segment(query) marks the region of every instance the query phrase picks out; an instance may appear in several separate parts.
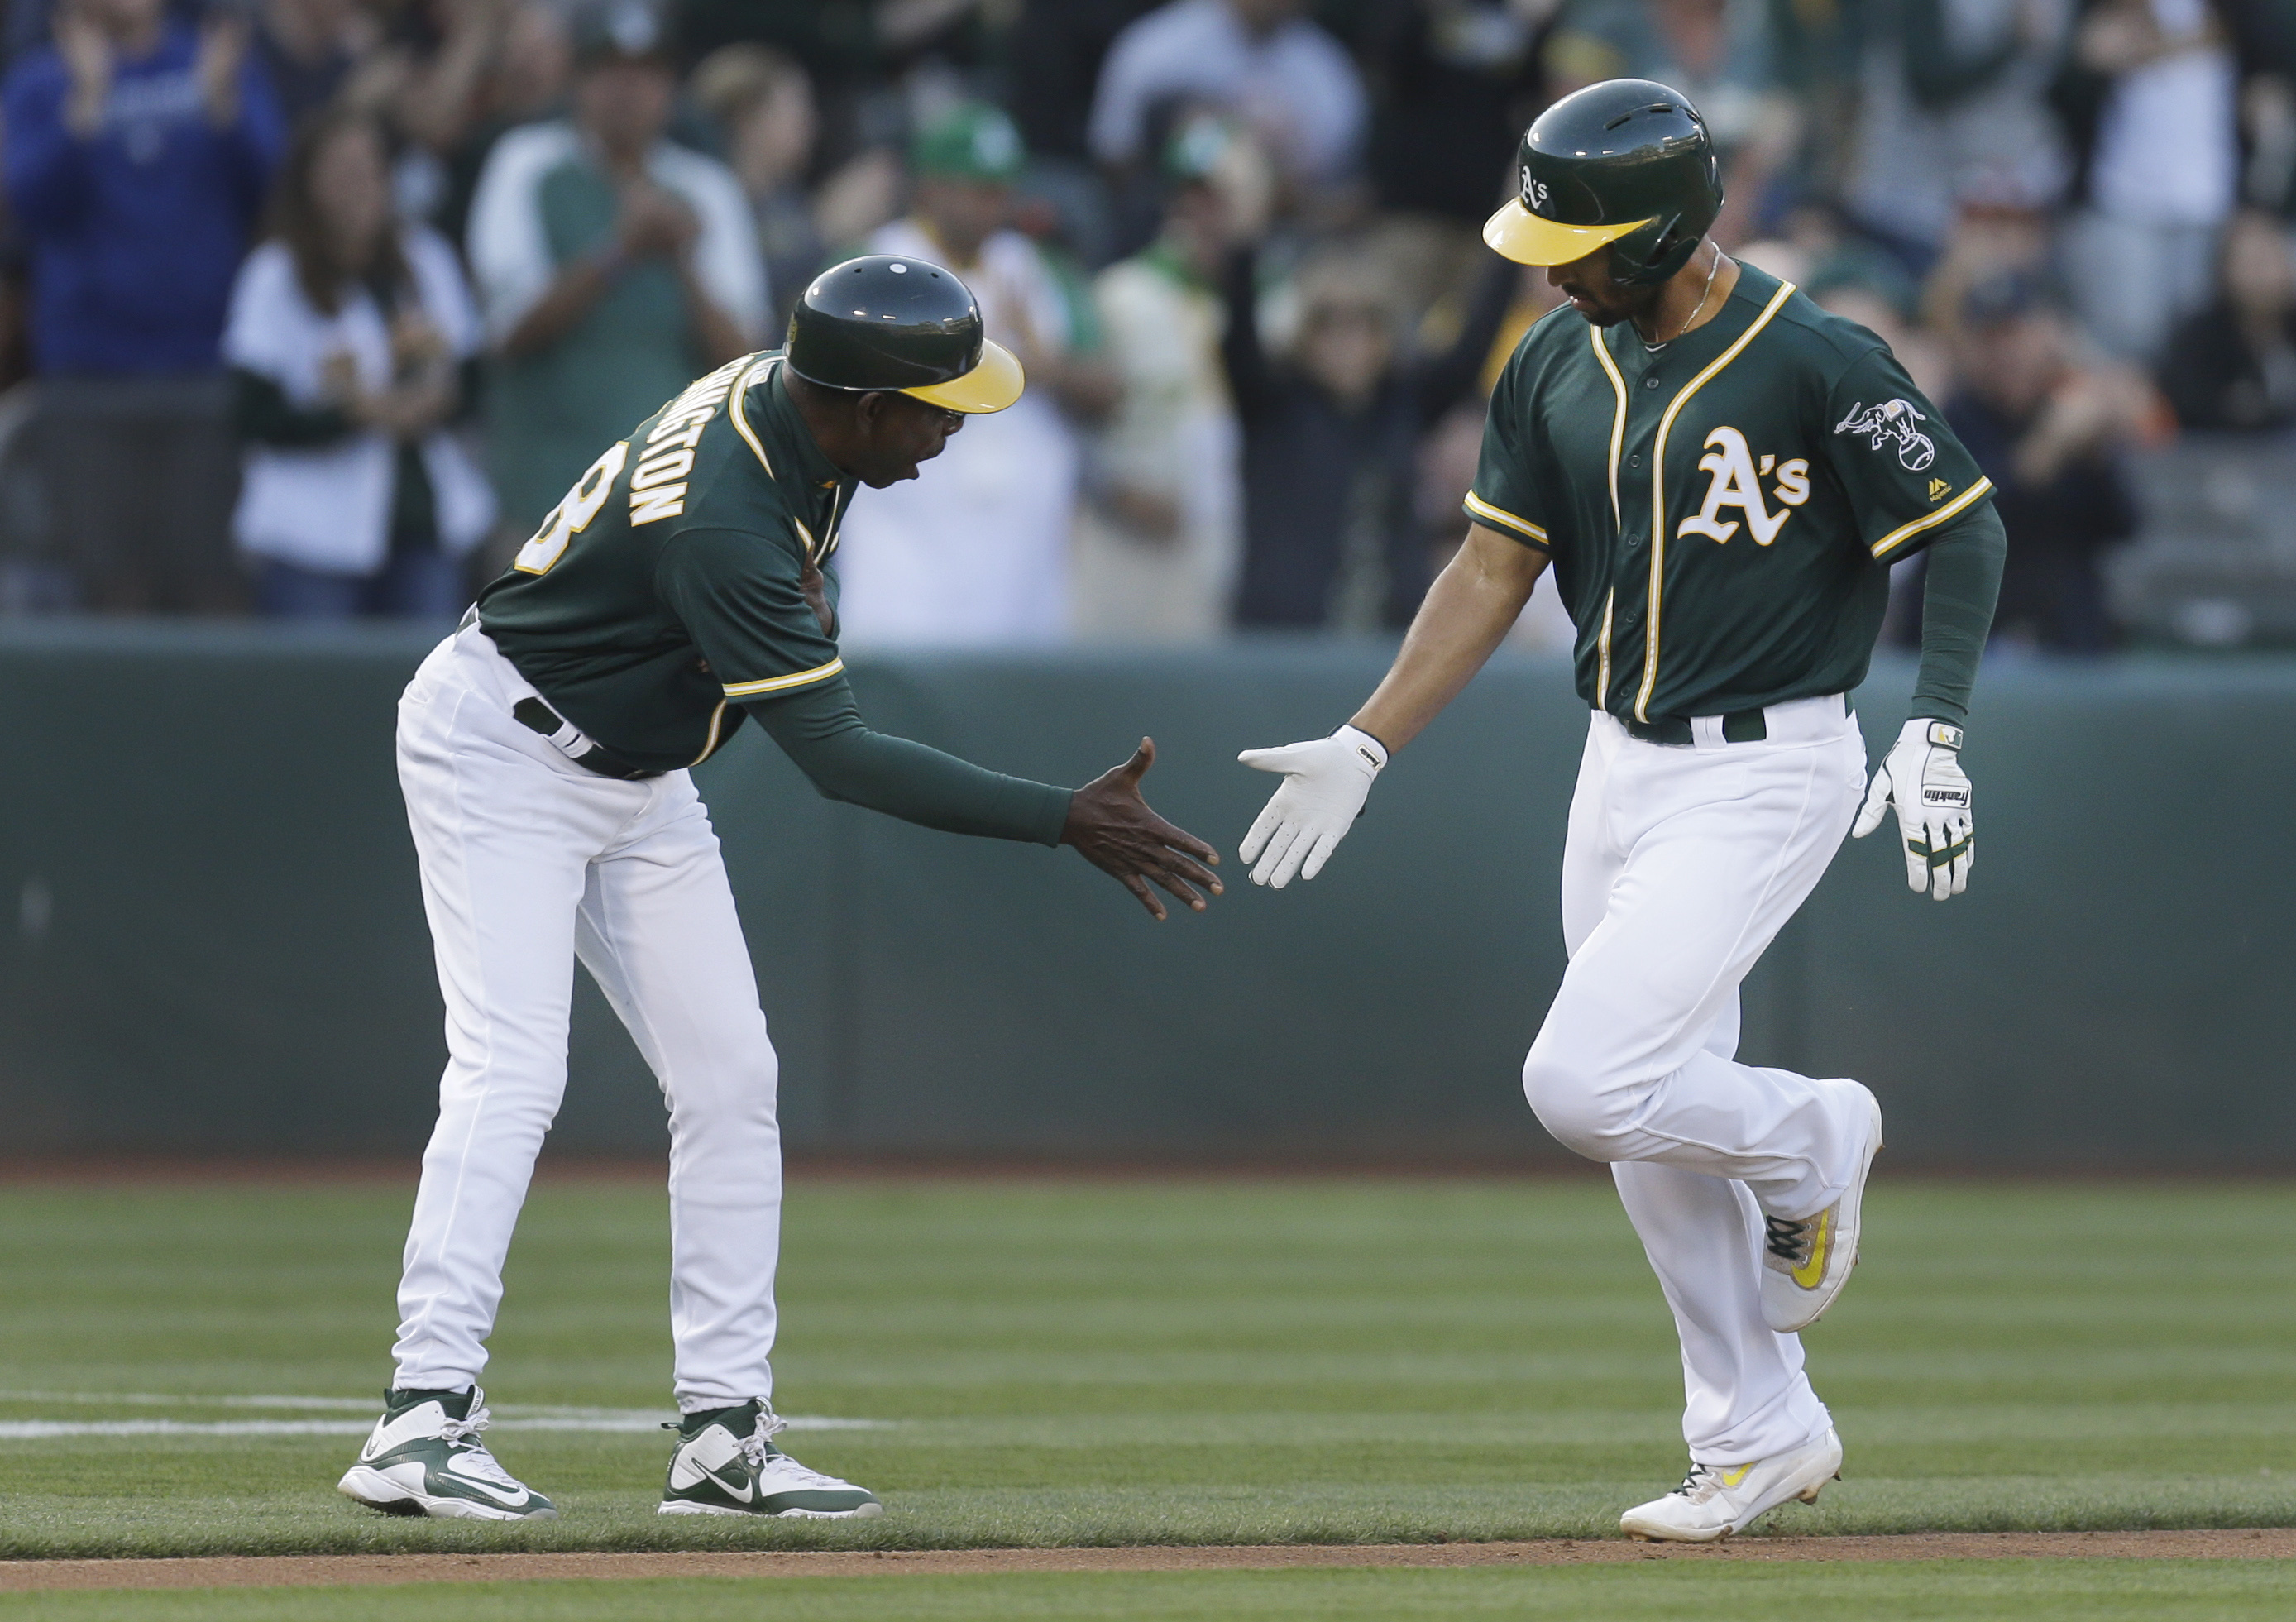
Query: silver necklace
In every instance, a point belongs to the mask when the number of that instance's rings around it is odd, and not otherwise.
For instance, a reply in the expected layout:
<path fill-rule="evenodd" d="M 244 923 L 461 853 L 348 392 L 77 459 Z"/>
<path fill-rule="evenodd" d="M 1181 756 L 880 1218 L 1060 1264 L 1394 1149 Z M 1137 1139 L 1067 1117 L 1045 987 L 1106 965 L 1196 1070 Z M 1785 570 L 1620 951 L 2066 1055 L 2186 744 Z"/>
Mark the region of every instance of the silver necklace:
<path fill-rule="evenodd" d="M 1718 246 L 1714 252 L 1702 293 L 1702 299 L 1684 324 L 1672 338 L 1655 343 L 1644 340 L 1644 347 L 1648 354 L 1657 354 L 1694 326 L 1706 307 L 1722 255 Z"/>

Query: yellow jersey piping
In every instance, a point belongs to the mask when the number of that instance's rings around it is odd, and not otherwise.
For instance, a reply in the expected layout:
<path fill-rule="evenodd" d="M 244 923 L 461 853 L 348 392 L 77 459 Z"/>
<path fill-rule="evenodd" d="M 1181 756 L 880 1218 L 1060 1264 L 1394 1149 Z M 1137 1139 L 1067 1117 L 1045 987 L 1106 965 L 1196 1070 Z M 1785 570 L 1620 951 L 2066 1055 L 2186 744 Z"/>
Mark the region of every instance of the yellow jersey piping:
<path fill-rule="evenodd" d="M 785 691 L 830 678 L 842 673 L 843 667 L 840 656 L 812 669 L 748 682 L 725 684 L 723 691 L 728 699 L 750 698 Z"/>
<path fill-rule="evenodd" d="M 1870 550 L 1877 560 L 1915 536 L 1948 521 L 1967 509 L 1971 504 L 1993 489 L 1988 478 L 1981 477 L 1961 496 L 1937 512 L 1903 526 L 1874 543 Z"/>
<path fill-rule="evenodd" d="M 1613 386 L 1616 403 L 1614 413 L 1608 467 L 1608 487 L 1613 511 L 1614 528 L 1622 528 L 1621 509 L 1619 487 L 1619 469 L 1628 419 L 1628 393 L 1623 379 L 1602 339 L 1603 328 L 1589 326 L 1592 346 L 1599 362 Z"/>
<path fill-rule="evenodd" d="M 704 747 L 691 764 L 699 765 L 707 760 L 718 747 L 720 740 L 722 721 L 728 700 L 721 699 L 713 711 Z"/>
<path fill-rule="evenodd" d="M 1463 497 L 1468 512 L 1476 518 L 1514 530 L 1523 538 L 1529 540 L 1544 550 L 1549 546 L 1547 532 L 1540 527 L 1484 501 L 1470 490 Z"/>
<path fill-rule="evenodd" d="M 841 537 L 841 520 L 845 509 L 849 504 L 852 488 L 849 487 L 840 490 L 832 502 L 832 510 L 824 543 L 816 562 L 824 562 L 836 552 Z"/>
<path fill-rule="evenodd" d="M 1647 705 L 1654 691 L 1660 652 L 1663 578 L 1668 519 L 1663 493 L 1664 454 L 1672 422 L 1693 395 L 1736 358 L 1758 334 L 1763 331 L 1796 290 L 1792 283 L 1782 283 L 1773 298 L 1743 333 L 1677 394 L 1661 418 L 1653 446 L 1653 487 L 1648 603 L 1644 670 L 1634 709 L 1636 720 L 1648 723 Z"/>
<path fill-rule="evenodd" d="M 729 404 L 729 415 L 737 431 L 753 451 L 769 478 L 778 478 L 758 436 L 747 422 L 742 402 L 747 391 L 761 375 L 769 375 L 772 368 L 779 364 L 781 356 L 775 356 L 759 363 L 739 379 L 733 390 Z"/>
<path fill-rule="evenodd" d="M 1606 594 L 1603 620 L 1598 638 L 1598 688 L 1596 709 L 1607 710 L 1607 695 L 1611 672 L 1611 644 L 1615 589 L 1614 585 Z"/>

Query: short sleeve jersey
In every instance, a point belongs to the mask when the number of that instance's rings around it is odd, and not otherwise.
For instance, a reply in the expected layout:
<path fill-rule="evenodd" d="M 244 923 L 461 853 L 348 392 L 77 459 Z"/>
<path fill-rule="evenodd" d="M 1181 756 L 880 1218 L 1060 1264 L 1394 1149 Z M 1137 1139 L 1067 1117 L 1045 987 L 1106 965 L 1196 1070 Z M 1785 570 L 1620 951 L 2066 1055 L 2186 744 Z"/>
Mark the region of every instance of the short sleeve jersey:
<path fill-rule="evenodd" d="M 836 678 L 844 669 L 835 641 L 803 594 L 807 573 L 829 562 L 855 484 L 821 455 L 783 387 L 779 353 L 747 356 L 698 380 L 598 457 L 479 600 L 480 623 L 517 668 L 565 718 L 633 765 L 666 771 L 706 759 L 740 724 L 741 705 Z"/>
<path fill-rule="evenodd" d="M 1751 266 L 1743 266 L 1731 298 L 1712 321 L 1652 352 L 1629 322 L 1598 329 L 1564 307 L 1533 325 L 1505 367 L 1491 398 L 1478 473 L 1464 504 L 1470 519 L 1550 555 L 1562 598 L 1576 626 L 1578 692 L 1594 707 L 1635 720 L 1722 714 L 1852 689 L 1863 682 L 1888 602 L 1888 565 L 1914 553 L 1989 498 L 1991 486 L 1880 339 Z"/>

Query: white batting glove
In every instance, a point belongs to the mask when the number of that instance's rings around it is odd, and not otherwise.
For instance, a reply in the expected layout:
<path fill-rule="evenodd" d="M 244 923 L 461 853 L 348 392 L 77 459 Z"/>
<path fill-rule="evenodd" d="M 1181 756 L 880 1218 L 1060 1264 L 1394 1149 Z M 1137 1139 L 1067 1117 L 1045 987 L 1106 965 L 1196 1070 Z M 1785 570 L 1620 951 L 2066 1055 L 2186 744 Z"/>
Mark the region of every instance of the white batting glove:
<path fill-rule="evenodd" d="M 1973 859 L 1972 788 L 1957 758 L 1964 734 L 1960 727 L 1932 719 L 1909 719 L 1874 777 L 1852 834 L 1862 839 L 1881 825 L 1892 801 L 1904 843 L 1909 887 L 1917 895 L 1925 890 L 1939 902 L 1964 891 Z"/>
<path fill-rule="evenodd" d="M 1282 889 L 1296 875 L 1310 881 L 1316 877 L 1360 813 L 1375 778 L 1388 762 L 1388 752 L 1378 740 L 1351 725 L 1325 738 L 1276 748 L 1244 750 L 1237 758 L 1254 769 L 1284 774 L 1284 780 L 1243 839 L 1238 853 L 1243 862 L 1253 863 L 1250 876 L 1254 884 Z"/>

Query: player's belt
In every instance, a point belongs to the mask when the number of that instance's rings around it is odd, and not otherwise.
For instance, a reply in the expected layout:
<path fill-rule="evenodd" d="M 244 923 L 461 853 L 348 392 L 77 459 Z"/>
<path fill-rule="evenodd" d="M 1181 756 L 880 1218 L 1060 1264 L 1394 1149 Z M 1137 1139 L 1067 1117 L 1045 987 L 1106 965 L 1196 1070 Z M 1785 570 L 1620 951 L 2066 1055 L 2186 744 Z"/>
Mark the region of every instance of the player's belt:
<path fill-rule="evenodd" d="M 1620 718 L 1626 731 L 1639 741 L 1665 745 L 1690 747 L 1695 741 L 1690 717 L 1660 716 L 1646 723 L 1629 717 Z M 1735 743 L 1763 741 L 1768 737 L 1767 713 L 1761 708 L 1726 713 L 1721 718 L 1723 741 Z"/>
<path fill-rule="evenodd" d="M 570 761 L 586 770 L 607 778 L 627 781 L 661 776 L 663 773 L 637 766 L 592 741 L 539 698 L 531 696 L 520 700 L 512 708 L 512 715 L 521 725 L 550 740 Z"/>

